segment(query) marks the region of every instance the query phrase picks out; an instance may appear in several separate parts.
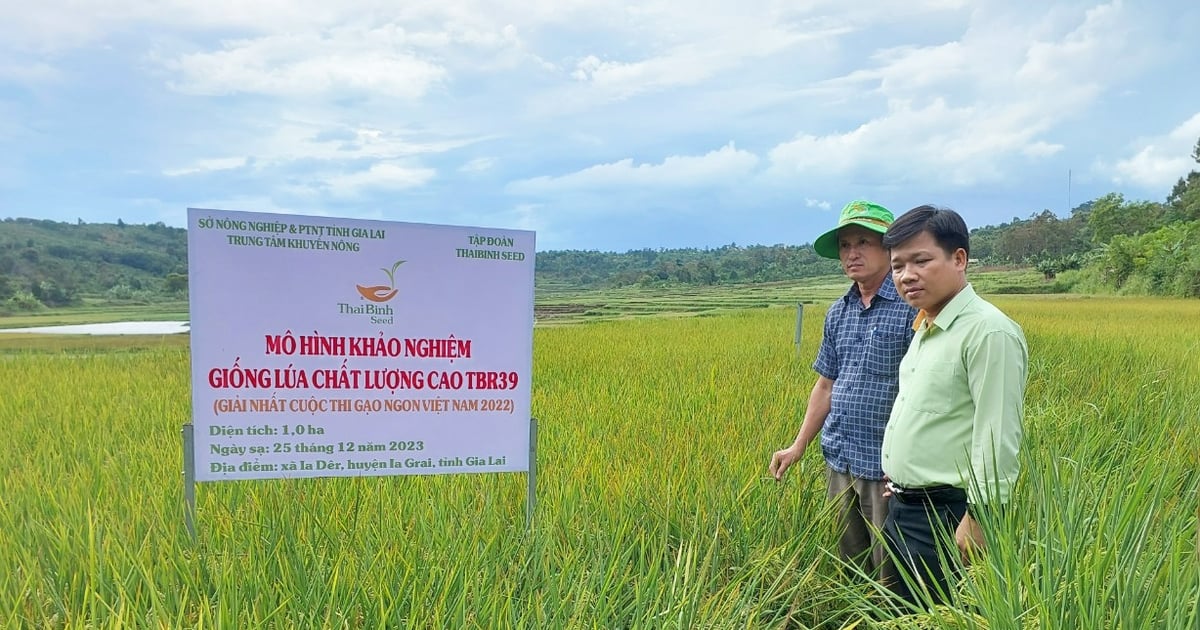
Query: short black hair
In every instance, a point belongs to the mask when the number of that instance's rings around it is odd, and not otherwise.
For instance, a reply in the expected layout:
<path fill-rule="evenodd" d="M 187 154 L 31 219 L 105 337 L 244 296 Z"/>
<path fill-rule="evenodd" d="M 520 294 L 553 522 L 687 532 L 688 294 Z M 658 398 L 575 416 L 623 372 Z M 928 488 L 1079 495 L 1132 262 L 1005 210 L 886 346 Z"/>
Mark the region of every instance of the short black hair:
<path fill-rule="evenodd" d="M 884 235 L 882 241 L 883 247 L 889 250 L 917 236 L 922 232 L 929 232 L 939 247 L 949 255 L 960 248 L 969 256 L 969 233 L 965 222 L 959 214 L 952 209 L 923 204 L 906 212 L 894 221 Z"/>

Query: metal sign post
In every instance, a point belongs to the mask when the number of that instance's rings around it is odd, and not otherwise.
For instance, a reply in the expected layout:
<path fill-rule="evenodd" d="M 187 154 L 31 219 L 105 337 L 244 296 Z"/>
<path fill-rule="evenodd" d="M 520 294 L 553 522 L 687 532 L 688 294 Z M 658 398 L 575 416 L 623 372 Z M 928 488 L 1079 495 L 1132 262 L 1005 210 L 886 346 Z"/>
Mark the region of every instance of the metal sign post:
<path fill-rule="evenodd" d="M 187 531 L 192 540 L 196 541 L 196 533 L 194 520 L 195 506 L 195 484 L 194 429 L 193 424 L 187 423 L 182 427 L 184 493 L 185 509 L 184 518 Z"/>
<path fill-rule="evenodd" d="M 536 502 L 536 472 L 537 450 L 537 418 L 530 418 L 530 427 L 529 458 L 527 477 L 527 490 L 526 513 L 525 528 L 527 532 L 530 530 Z"/>
<path fill-rule="evenodd" d="M 796 322 L 795 324 L 794 343 L 798 350 L 800 345 L 802 336 L 802 332 L 803 310 L 804 304 L 801 302 L 797 304 Z"/>

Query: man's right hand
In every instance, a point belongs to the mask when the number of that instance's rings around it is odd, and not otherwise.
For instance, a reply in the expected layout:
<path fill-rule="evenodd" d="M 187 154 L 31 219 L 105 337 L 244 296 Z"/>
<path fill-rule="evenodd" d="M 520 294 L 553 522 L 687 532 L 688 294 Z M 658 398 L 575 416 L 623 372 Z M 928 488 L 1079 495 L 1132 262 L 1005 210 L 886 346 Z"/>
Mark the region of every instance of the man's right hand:
<path fill-rule="evenodd" d="M 801 459 L 804 453 L 804 447 L 795 444 L 788 448 L 776 451 L 772 456 L 769 467 L 769 471 L 776 481 L 781 481 L 784 474 L 790 466 Z"/>

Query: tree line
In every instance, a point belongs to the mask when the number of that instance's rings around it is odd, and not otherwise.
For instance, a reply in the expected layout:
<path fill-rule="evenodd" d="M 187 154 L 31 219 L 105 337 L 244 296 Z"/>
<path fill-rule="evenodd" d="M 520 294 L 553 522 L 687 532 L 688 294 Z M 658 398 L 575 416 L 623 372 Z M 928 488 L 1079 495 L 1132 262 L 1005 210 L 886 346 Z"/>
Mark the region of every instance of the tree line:
<path fill-rule="evenodd" d="M 1071 216 L 1061 219 L 1048 210 L 1006 223 L 972 231 L 972 255 L 990 262 L 1033 265 L 1049 279 L 1059 281 L 1063 290 L 1200 297 L 1200 200 L 1200 171 L 1193 170 L 1179 179 L 1163 202 L 1125 199 L 1121 194 L 1111 193 L 1072 209 Z M 1200 165 L 1200 140 L 1190 156 Z"/>
<path fill-rule="evenodd" d="M 538 252 L 535 263 L 535 280 L 548 284 L 601 288 L 633 285 L 648 286 L 673 284 L 680 285 L 706 285 L 769 282 L 837 273 L 840 268 L 838 262 L 817 256 L 810 245 L 760 245 L 742 246 L 733 243 L 716 248 L 639 249 L 622 253 L 572 250 Z"/>
<path fill-rule="evenodd" d="M 1179 179 L 1164 201 L 1128 200 L 1115 192 L 1076 206 L 1066 218 L 1047 210 L 997 225 L 976 228 L 971 234 L 972 257 L 984 264 L 1034 266 L 1061 291 L 1112 292 L 1200 297 L 1200 172 L 1194 170 Z M 67 222 L 22 218 L 0 220 L 0 314 L 74 305 L 84 302 L 116 304 L 147 303 L 186 299 L 187 286 L 186 230 L 157 223 L 147 225 Z M 710 285 L 783 281 L 839 273 L 838 262 L 818 257 L 809 244 L 747 245 L 730 244 L 715 248 L 641 249 L 622 253 L 581 250 L 544 251 L 535 256 L 535 281 L 540 287 L 605 288 L 625 286 Z M 1200 140 L 1190 156 L 1200 165 Z"/>
<path fill-rule="evenodd" d="M 149 303 L 186 298 L 187 272 L 186 231 L 159 223 L 144 225 L 127 224 L 121 220 L 114 224 L 69 223 L 27 218 L 6 218 L 0 222 L 0 314 L 76 305 L 86 301 L 105 303 Z"/>

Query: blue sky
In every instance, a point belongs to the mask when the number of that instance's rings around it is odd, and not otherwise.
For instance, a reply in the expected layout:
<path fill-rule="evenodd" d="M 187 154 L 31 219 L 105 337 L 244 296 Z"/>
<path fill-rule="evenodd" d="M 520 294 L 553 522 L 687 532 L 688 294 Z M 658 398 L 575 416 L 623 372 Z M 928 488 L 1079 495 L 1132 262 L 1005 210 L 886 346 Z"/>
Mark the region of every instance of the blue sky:
<path fill-rule="evenodd" d="M 286 0 L 0 2 L 0 214 L 70 221 L 184 224 L 188 206 L 536 230 L 539 249 L 625 249 L 809 242 L 835 222 L 838 209 L 852 198 L 870 198 L 899 212 L 926 202 L 953 207 L 975 228 L 1048 209 L 1066 217 L 1069 206 L 1110 192 L 1161 202 L 1177 179 L 1198 166 L 1189 158 L 1200 132 L 1200 5 L 1192 0 L 1101 2 L 908 0 L 904 2 L 652 0 L 627 5 L 589 0 L 441 0 L 437 2 Z"/>

